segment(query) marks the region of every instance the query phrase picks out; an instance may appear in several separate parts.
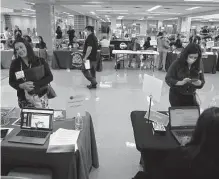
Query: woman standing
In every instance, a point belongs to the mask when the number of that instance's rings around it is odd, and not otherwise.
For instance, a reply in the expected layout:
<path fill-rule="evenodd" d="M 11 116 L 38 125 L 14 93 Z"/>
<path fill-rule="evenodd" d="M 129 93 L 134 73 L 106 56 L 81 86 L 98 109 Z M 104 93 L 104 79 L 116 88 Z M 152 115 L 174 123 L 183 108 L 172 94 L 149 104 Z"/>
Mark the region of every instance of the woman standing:
<path fill-rule="evenodd" d="M 58 26 L 56 32 L 57 36 L 56 34 L 56 39 L 62 39 L 62 31 L 60 26 Z"/>
<path fill-rule="evenodd" d="M 166 82 L 170 87 L 169 95 L 169 99 L 171 106 L 197 106 L 198 104 L 196 100 L 196 89 L 201 89 L 203 86 L 205 82 L 204 77 L 203 65 L 201 59 L 201 50 L 198 44 L 191 43 L 187 45 L 187 46 L 183 51 L 179 59 L 173 62 L 168 71 L 166 77 Z"/>
<path fill-rule="evenodd" d="M 167 52 L 170 46 L 169 47 L 169 43 L 167 39 L 166 38 L 166 33 L 164 32 L 159 32 L 157 40 L 157 46 L 159 54 L 160 59 L 159 60 L 158 70 L 162 70 L 165 71 L 166 60 Z"/>
<path fill-rule="evenodd" d="M 36 44 L 36 48 L 42 49 L 46 49 L 46 47 L 47 49 L 46 44 L 43 39 L 42 36 L 38 36 L 39 41 L 40 42 Z"/>
<path fill-rule="evenodd" d="M 14 53 L 17 58 L 12 61 L 9 73 L 9 82 L 10 86 L 17 90 L 18 102 L 20 108 L 30 107 L 41 108 L 46 108 L 48 105 L 48 100 L 47 96 L 48 84 L 53 80 L 53 76 L 48 65 L 45 60 L 36 56 L 35 55 L 33 50 L 29 43 L 24 39 L 20 38 L 14 42 Z"/>

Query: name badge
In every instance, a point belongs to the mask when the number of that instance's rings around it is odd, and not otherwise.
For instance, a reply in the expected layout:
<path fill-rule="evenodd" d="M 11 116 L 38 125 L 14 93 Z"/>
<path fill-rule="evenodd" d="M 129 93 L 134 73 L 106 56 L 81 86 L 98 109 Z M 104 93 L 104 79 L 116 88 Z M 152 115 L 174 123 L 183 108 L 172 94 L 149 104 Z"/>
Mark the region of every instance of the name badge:
<path fill-rule="evenodd" d="M 21 79 L 25 77 L 23 69 L 22 71 L 19 71 L 15 73 L 17 81 L 19 79 Z"/>

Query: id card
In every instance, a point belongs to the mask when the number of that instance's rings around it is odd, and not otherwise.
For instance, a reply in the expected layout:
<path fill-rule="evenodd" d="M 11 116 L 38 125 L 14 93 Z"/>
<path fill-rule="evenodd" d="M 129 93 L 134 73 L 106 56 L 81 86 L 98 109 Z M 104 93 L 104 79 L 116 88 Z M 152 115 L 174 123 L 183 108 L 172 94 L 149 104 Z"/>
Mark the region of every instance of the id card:
<path fill-rule="evenodd" d="M 23 69 L 22 71 L 19 71 L 15 73 L 17 81 L 19 79 L 21 79 L 25 77 Z"/>

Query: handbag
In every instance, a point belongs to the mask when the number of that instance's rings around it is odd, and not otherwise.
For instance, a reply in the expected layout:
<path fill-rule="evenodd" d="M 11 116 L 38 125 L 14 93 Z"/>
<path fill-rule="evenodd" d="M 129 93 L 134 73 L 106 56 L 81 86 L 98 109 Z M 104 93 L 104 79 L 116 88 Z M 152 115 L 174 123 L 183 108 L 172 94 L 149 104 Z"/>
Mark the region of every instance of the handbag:
<path fill-rule="evenodd" d="M 48 99 L 52 99 L 56 97 L 57 96 L 56 93 L 50 84 L 48 84 L 47 89 L 47 95 Z"/>

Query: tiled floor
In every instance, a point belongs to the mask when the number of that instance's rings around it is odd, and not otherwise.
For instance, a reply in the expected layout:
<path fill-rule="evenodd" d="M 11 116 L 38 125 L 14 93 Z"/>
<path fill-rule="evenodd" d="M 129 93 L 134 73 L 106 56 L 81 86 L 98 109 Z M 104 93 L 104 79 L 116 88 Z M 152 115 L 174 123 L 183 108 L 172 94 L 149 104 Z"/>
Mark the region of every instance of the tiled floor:
<path fill-rule="evenodd" d="M 68 109 L 68 101 L 70 100 L 70 96 L 80 96 L 84 100 L 78 104 L 80 105 L 75 107 L 75 112 L 85 110 L 91 113 L 94 124 L 99 155 L 100 163 L 100 168 L 91 172 L 90 177 L 92 179 L 110 179 L 114 178 L 129 179 L 134 176 L 139 169 L 139 161 L 140 155 L 138 151 L 130 145 L 127 145 L 127 142 L 134 143 L 134 138 L 130 118 L 130 112 L 134 110 L 147 110 L 148 106 L 147 100 L 142 91 L 142 77 L 144 73 L 152 74 L 151 70 L 142 71 L 130 69 L 114 71 L 114 62 L 104 62 L 104 68 L 103 72 L 97 73 L 98 81 L 100 82 L 100 86 L 95 90 L 86 90 L 87 80 L 83 77 L 81 72 L 75 70 L 68 72 L 65 70 L 53 70 L 54 80 L 52 83 L 53 88 L 56 90 L 58 97 L 50 101 L 50 106 L 53 108 L 64 109 L 64 108 Z M 216 74 L 205 74 L 206 84 L 202 90 L 198 91 L 202 109 L 206 108 L 215 96 L 218 106 L 219 102 L 219 73 Z M 8 77 L 7 79 L 8 70 L 2 70 L 2 76 L 7 77 L 1 81 L 1 102 L 2 106 L 17 106 L 17 102 L 16 91 L 8 85 Z M 155 103 L 153 107 L 154 110 L 167 110 L 169 104 L 168 99 L 169 87 L 164 83 L 162 91 L 161 103 Z M 165 76 L 165 72 L 156 72 L 153 74 L 159 79 L 164 80 Z"/>

